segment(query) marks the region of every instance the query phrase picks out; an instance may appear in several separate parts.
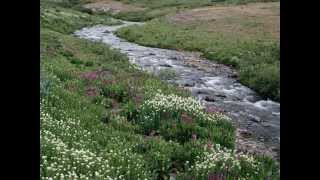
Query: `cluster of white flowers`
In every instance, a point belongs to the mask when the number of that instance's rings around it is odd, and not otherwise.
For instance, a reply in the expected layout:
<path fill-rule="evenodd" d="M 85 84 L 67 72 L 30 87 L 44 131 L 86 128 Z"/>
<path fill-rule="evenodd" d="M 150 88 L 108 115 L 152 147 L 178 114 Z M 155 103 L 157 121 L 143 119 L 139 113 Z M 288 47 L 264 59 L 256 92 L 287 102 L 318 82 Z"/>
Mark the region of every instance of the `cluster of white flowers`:
<path fill-rule="evenodd" d="M 230 150 L 227 149 L 213 148 L 212 147 L 211 152 L 209 151 L 204 152 L 204 154 L 203 161 L 201 161 L 199 157 L 198 161 L 195 165 L 195 170 L 199 172 L 203 171 L 207 173 L 208 172 L 211 170 L 218 168 L 222 169 L 233 168 L 235 167 L 240 168 L 240 164 L 238 161 L 234 161 L 234 159 L 233 155 Z"/>
<path fill-rule="evenodd" d="M 129 177 L 133 177 L 136 179 L 149 179 L 152 173 L 145 169 L 145 163 L 142 156 L 137 154 L 133 153 L 132 149 L 135 144 L 133 143 L 129 144 L 118 134 L 116 132 L 108 137 L 106 149 L 99 152 L 96 152 L 95 148 L 96 142 L 91 139 L 92 134 L 93 133 L 85 129 L 80 125 L 80 122 L 72 118 L 67 118 L 57 119 L 52 117 L 46 110 L 43 99 L 40 103 L 41 130 L 40 128 L 41 152 L 41 161 L 40 165 L 41 177 L 43 179 L 119 179 L 126 179 Z M 61 112 L 62 116 L 67 115 L 62 110 Z"/>
<path fill-rule="evenodd" d="M 206 147 L 206 151 L 204 153 L 202 157 L 198 156 L 196 159 L 195 165 L 190 167 L 189 171 L 193 173 L 197 176 L 205 176 L 213 172 L 219 172 L 232 173 L 238 174 L 241 170 L 242 169 L 241 164 L 246 164 L 246 166 L 250 166 L 250 170 L 251 168 L 253 170 L 255 174 L 258 174 L 261 163 L 255 160 L 253 156 L 241 153 L 237 154 L 232 150 L 225 148 L 221 148 L 219 144 L 216 144 L 216 145 L 210 148 Z M 248 174 L 244 176 L 249 176 L 249 174 Z M 245 177 L 243 178 L 247 178 L 249 177 Z"/>
<path fill-rule="evenodd" d="M 152 99 L 148 100 L 144 103 L 144 106 L 146 106 L 155 110 L 156 111 L 165 111 L 163 112 L 170 111 L 184 111 L 191 114 L 195 113 L 199 113 L 203 111 L 203 107 L 201 106 L 200 102 L 191 97 L 181 97 L 173 94 L 167 95 L 157 93 Z"/>
<path fill-rule="evenodd" d="M 192 97 L 181 97 L 177 95 L 173 94 L 167 95 L 161 93 L 157 93 L 154 97 L 144 102 L 142 106 L 141 107 L 141 111 L 150 110 L 154 111 L 153 112 L 153 113 L 164 112 L 184 112 L 189 114 L 193 116 L 204 120 L 213 121 L 213 122 L 218 120 L 221 119 L 229 120 L 229 117 L 217 112 L 218 113 L 209 114 L 205 112 L 205 108 L 201 105 L 200 101 L 198 101 Z"/>

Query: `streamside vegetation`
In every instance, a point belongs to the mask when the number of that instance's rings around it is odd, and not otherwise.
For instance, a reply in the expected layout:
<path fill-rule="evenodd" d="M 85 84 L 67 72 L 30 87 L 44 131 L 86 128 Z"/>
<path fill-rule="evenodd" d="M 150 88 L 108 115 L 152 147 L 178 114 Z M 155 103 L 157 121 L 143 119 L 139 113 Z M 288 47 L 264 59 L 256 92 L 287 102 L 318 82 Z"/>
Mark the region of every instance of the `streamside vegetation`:
<path fill-rule="evenodd" d="M 186 91 L 170 85 L 158 78 L 141 71 L 129 63 L 127 57 L 117 51 L 111 49 L 104 44 L 76 38 L 72 33 L 82 27 L 97 24 L 106 24 L 110 25 L 121 23 L 108 16 L 91 14 L 77 10 L 78 2 L 54 2 L 42 0 L 40 19 L 41 28 L 40 39 L 41 76 L 40 85 L 40 143 L 40 173 L 41 179 L 167 179 L 174 176 L 178 179 L 204 179 L 221 176 L 231 179 L 263 179 L 267 177 L 274 179 L 279 179 L 279 170 L 278 163 L 267 157 L 239 153 L 235 151 L 235 128 L 228 117 L 218 112 L 213 112 L 206 109 Z"/>
<path fill-rule="evenodd" d="M 154 19 L 141 26 L 132 26 L 123 28 L 117 31 L 117 35 L 130 41 L 147 46 L 157 47 L 180 50 L 195 51 L 200 51 L 205 58 L 231 66 L 237 70 L 239 75 L 239 81 L 245 85 L 253 89 L 266 99 L 271 99 L 280 102 L 280 10 L 279 2 L 273 3 L 263 3 L 243 5 L 220 5 L 215 7 L 199 8 L 196 10 L 186 10 L 176 14 L 170 14 L 163 17 Z"/>

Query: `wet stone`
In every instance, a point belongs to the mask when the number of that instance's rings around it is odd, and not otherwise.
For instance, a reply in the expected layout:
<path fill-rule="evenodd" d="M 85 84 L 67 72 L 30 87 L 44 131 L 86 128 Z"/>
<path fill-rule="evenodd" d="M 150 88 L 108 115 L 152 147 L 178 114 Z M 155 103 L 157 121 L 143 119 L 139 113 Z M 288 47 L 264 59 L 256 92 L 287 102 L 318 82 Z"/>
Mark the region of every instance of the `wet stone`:
<path fill-rule="evenodd" d="M 161 64 L 158 66 L 167 67 L 173 67 L 171 65 L 167 64 Z"/>
<path fill-rule="evenodd" d="M 189 81 L 185 82 L 183 84 L 184 87 L 193 87 L 195 84 L 195 82 Z"/>
<path fill-rule="evenodd" d="M 231 74 L 227 76 L 231 78 L 236 78 L 234 79 L 238 78 L 238 74 L 234 73 Z"/>
<path fill-rule="evenodd" d="M 266 123 L 265 123 L 260 124 L 264 127 L 271 127 L 271 125 Z"/>
<path fill-rule="evenodd" d="M 221 94 L 216 94 L 215 96 L 219 97 L 220 98 L 226 98 L 228 96 Z"/>
<path fill-rule="evenodd" d="M 204 99 L 205 101 L 210 102 L 214 102 L 216 100 L 214 98 L 210 96 L 206 96 Z"/>
<path fill-rule="evenodd" d="M 250 102 L 255 102 L 259 100 L 261 99 L 256 98 L 258 97 L 252 96 L 247 96 L 245 99 Z"/>
<path fill-rule="evenodd" d="M 198 90 L 197 93 L 198 95 L 203 94 L 210 94 L 210 91 L 202 89 Z"/>
<path fill-rule="evenodd" d="M 252 133 L 247 130 L 239 130 L 240 135 L 243 137 L 248 138 L 252 136 Z"/>
<path fill-rule="evenodd" d="M 256 116 L 254 116 L 250 114 L 249 113 L 249 117 L 250 121 L 258 123 L 261 123 L 262 122 L 260 118 Z"/>
<path fill-rule="evenodd" d="M 261 121 L 259 118 L 255 117 L 251 117 L 250 120 L 257 123 L 260 123 Z"/>

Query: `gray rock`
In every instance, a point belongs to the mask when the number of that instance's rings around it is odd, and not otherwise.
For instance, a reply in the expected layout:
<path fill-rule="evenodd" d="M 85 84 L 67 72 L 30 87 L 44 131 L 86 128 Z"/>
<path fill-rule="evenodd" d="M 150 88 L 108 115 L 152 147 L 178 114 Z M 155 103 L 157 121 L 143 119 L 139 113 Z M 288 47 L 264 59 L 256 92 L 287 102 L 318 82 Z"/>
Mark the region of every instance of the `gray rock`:
<path fill-rule="evenodd" d="M 161 64 L 158 66 L 167 67 L 173 67 L 171 65 L 167 64 Z"/>
<path fill-rule="evenodd" d="M 221 94 L 216 94 L 214 95 L 220 98 L 226 98 L 228 96 Z"/>
<path fill-rule="evenodd" d="M 214 98 L 210 96 L 206 96 L 204 99 L 206 101 L 210 102 L 214 102 L 216 100 Z"/>
<path fill-rule="evenodd" d="M 259 123 L 261 122 L 260 118 L 252 116 L 251 116 L 250 120 L 254 122 Z"/>
<path fill-rule="evenodd" d="M 191 81 L 187 81 L 183 83 L 183 86 L 188 87 L 193 87 L 195 84 L 196 83 Z"/>
<path fill-rule="evenodd" d="M 271 125 L 266 123 L 265 123 L 260 124 L 264 127 L 271 127 Z"/>
<path fill-rule="evenodd" d="M 228 76 L 228 77 L 236 79 L 239 77 L 237 73 L 233 73 L 229 75 Z"/>
<path fill-rule="evenodd" d="M 196 93 L 199 95 L 202 94 L 210 94 L 210 91 L 203 89 L 199 89 L 199 91 L 198 89 Z"/>
<path fill-rule="evenodd" d="M 241 129 L 243 130 L 239 130 L 240 135 L 246 138 L 253 136 L 252 135 L 252 133 L 247 130 Z"/>

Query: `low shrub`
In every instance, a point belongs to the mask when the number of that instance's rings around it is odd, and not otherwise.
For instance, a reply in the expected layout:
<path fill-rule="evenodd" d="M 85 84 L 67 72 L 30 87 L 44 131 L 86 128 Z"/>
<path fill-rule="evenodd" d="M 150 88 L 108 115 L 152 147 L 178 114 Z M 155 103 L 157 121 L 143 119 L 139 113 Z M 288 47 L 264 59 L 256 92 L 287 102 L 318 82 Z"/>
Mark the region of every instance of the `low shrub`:
<path fill-rule="evenodd" d="M 128 100 L 128 95 L 125 88 L 123 88 L 125 87 L 119 84 L 113 84 L 105 86 L 102 90 L 103 95 L 106 97 L 113 98 L 117 100 L 119 102 L 123 102 L 127 100 Z"/>
<path fill-rule="evenodd" d="M 131 100 L 130 100 L 122 106 L 122 110 L 123 109 L 121 113 L 122 113 L 122 115 L 126 117 L 128 121 L 132 121 L 136 120 L 138 116 L 138 112 L 135 102 Z"/>
<path fill-rule="evenodd" d="M 70 62 L 71 63 L 76 65 L 80 65 L 84 63 L 84 62 L 76 58 L 72 58 Z"/>
<path fill-rule="evenodd" d="M 88 62 L 85 62 L 85 66 L 90 67 L 94 65 L 94 63 L 90 61 L 86 61 Z"/>
<path fill-rule="evenodd" d="M 194 139 L 208 139 L 209 137 L 209 133 L 207 129 L 199 126 L 195 123 L 191 124 L 183 123 L 174 123 L 169 121 L 167 122 L 162 122 L 160 127 L 159 130 L 160 134 L 167 140 L 171 140 L 176 141 L 182 144 L 183 144 L 190 141 Z"/>

